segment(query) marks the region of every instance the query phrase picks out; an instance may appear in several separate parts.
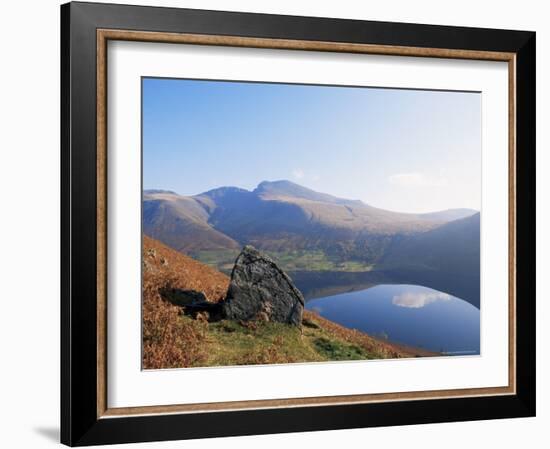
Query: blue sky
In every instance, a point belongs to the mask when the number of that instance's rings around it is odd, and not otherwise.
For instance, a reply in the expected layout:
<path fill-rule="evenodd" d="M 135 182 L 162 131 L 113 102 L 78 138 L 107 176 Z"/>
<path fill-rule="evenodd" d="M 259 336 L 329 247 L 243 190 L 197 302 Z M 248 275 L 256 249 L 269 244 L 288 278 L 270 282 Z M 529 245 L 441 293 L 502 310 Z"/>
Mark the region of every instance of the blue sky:
<path fill-rule="evenodd" d="M 145 189 L 163 188 L 187 195 L 195 194 L 221 186 L 237 186 L 251 190 L 262 181 L 287 179 L 315 190 L 350 199 L 359 199 L 374 206 L 404 212 L 424 212 L 459 207 L 481 209 L 481 95 L 476 93 L 255 83 L 143 78 L 143 184 Z"/>

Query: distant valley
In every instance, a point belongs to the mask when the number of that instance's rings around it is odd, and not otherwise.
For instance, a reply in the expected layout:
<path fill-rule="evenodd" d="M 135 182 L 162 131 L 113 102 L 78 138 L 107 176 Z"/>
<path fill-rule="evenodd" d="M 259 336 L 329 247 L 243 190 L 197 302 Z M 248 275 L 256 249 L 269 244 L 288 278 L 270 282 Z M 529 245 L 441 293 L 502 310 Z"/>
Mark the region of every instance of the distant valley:
<path fill-rule="evenodd" d="M 251 191 L 234 187 L 222 187 L 192 196 L 183 196 L 166 190 L 145 190 L 143 196 L 143 229 L 145 234 L 201 261 L 227 272 L 243 245 L 250 244 L 270 254 L 288 271 L 318 271 L 363 272 L 373 270 L 398 270 L 413 276 L 450 276 L 461 279 L 479 280 L 479 212 L 469 209 L 455 209 L 423 214 L 398 213 L 377 208 L 356 200 L 349 200 L 314 191 L 289 181 L 264 181 Z"/>

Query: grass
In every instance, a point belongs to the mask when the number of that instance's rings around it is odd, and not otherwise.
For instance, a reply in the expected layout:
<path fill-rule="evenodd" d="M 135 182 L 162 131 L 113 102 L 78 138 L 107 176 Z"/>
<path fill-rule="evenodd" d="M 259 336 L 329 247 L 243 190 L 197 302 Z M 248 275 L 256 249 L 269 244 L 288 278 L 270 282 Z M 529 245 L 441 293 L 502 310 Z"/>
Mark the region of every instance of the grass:
<path fill-rule="evenodd" d="M 335 263 L 329 259 L 325 253 L 319 250 L 311 251 L 299 251 L 288 251 L 266 252 L 286 271 L 325 271 L 335 269 Z"/>
<path fill-rule="evenodd" d="M 355 261 L 344 261 L 344 262 L 336 263 L 335 267 L 332 271 L 358 272 L 363 272 L 370 271 L 374 268 L 374 264 L 367 264 L 363 262 Z"/>
<path fill-rule="evenodd" d="M 161 294 L 164 289 L 175 288 L 191 289 L 203 292 L 209 301 L 216 302 L 223 300 L 230 279 L 223 274 L 175 251 L 151 239 L 144 238 L 142 325 L 143 337 L 143 369 L 149 369 L 266 364 L 294 363 L 410 357 L 435 354 L 412 348 L 407 348 L 375 338 L 356 330 L 346 328 L 323 318 L 311 311 L 305 311 L 301 328 L 281 323 L 259 321 L 239 322 L 226 320 L 208 323 L 203 316 L 192 318 L 182 313 L 182 309 L 166 301 Z"/>
<path fill-rule="evenodd" d="M 223 272 L 230 272 L 240 251 L 236 250 L 205 250 L 189 253 L 193 258 L 209 266 L 217 269 Z"/>
<path fill-rule="evenodd" d="M 359 272 L 370 271 L 374 265 L 365 263 L 360 261 L 348 260 L 343 261 L 337 258 L 329 256 L 322 250 L 292 250 L 288 251 L 263 251 L 271 257 L 286 271 L 334 271 Z M 192 257 L 205 264 L 227 273 L 231 271 L 239 251 L 229 250 L 209 250 L 207 251 L 200 251 L 192 253 Z"/>
<path fill-rule="evenodd" d="M 223 298 L 230 282 L 228 277 L 183 255 L 148 237 L 144 237 L 143 242 L 142 328 L 143 334 L 143 369 L 173 368 L 191 366 L 208 359 L 203 343 L 208 333 L 208 324 L 201 321 L 180 319 L 181 309 L 165 301 L 159 293 L 165 289 L 174 287 L 202 291 L 210 301 L 216 302 Z"/>
<path fill-rule="evenodd" d="M 361 347 L 340 342 L 323 337 L 313 340 L 317 350 L 329 360 L 341 361 L 342 360 L 362 360 L 372 358 L 369 354 L 364 351 Z"/>
<path fill-rule="evenodd" d="M 339 326 L 306 310 L 302 328 L 280 323 L 264 322 L 239 322 L 226 320 L 210 323 L 194 319 L 180 314 L 168 328 L 176 330 L 168 333 L 170 352 L 180 356 L 179 364 L 174 365 L 172 359 L 161 367 L 168 368 L 177 366 L 183 367 L 233 366 L 240 365 L 297 363 L 412 357 L 414 354 L 404 352 L 388 343 L 382 342 L 365 334 Z M 166 326 L 158 333 L 166 336 Z M 146 335 L 148 341 L 152 336 Z"/>
<path fill-rule="evenodd" d="M 198 366 L 239 365 L 281 363 L 304 361 L 321 361 L 322 359 L 303 339 L 299 329 L 294 326 L 278 323 L 255 322 L 247 323 L 241 323 L 229 321 L 209 324 L 209 333 L 207 341 L 208 352 L 209 356 L 205 364 L 200 361 Z"/>

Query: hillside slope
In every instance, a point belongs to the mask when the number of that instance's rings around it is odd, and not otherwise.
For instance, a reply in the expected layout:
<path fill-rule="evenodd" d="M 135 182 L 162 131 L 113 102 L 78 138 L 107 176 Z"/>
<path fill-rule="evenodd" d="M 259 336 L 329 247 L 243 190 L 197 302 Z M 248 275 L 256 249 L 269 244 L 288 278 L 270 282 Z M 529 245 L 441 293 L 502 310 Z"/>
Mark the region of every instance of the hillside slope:
<path fill-rule="evenodd" d="M 406 237 L 398 241 L 390 248 L 383 260 L 383 265 L 388 268 L 396 266 L 404 268 L 435 269 L 449 271 L 457 271 L 468 265 L 472 271 L 479 273 L 480 229 L 480 214 L 478 213 L 472 216 L 447 223 L 435 229 L 415 235 Z"/>
<path fill-rule="evenodd" d="M 239 249 L 239 244 L 228 236 L 216 230 L 208 223 L 209 215 L 203 206 L 194 199 L 169 192 L 145 191 L 143 202 L 143 230 L 146 235 L 159 240 L 173 248 L 183 252 L 190 252 L 199 250 Z"/>
<path fill-rule="evenodd" d="M 302 329 L 287 324 L 264 322 L 240 322 L 225 320 L 210 323 L 200 317 L 195 319 L 182 314 L 182 309 L 168 302 L 161 292 L 166 289 L 176 288 L 202 291 L 211 302 L 222 301 L 229 283 L 229 278 L 216 270 L 181 254 L 150 238 L 143 237 L 143 297 L 142 304 L 143 354 L 142 365 L 144 369 L 154 369 L 208 366 L 303 362 L 432 356 L 436 354 L 418 349 L 404 347 L 376 339 L 358 331 L 345 328 L 305 310 Z"/>
<path fill-rule="evenodd" d="M 480 214 L 477 213 L 469 217 L 456 220 L 429 231 L 397 240 L 388 250 L 378 268 L 389 270 L 399 270 L 405 277 L 407 273 L 417 282 L 447 291 L 469 301 L 479 308 L 480 266 Z"/>

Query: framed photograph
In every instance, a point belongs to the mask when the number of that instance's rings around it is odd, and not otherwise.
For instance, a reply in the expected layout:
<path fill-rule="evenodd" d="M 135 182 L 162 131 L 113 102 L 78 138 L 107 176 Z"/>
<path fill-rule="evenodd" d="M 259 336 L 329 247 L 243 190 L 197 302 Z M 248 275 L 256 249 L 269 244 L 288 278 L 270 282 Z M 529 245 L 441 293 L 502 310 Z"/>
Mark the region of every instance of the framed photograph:
<path fill-rule="evenodd" d="M 61 440 L 71 446 L 535 416 L 535 32 L 70 2 L 61 7 L 62 159 Z"/>

